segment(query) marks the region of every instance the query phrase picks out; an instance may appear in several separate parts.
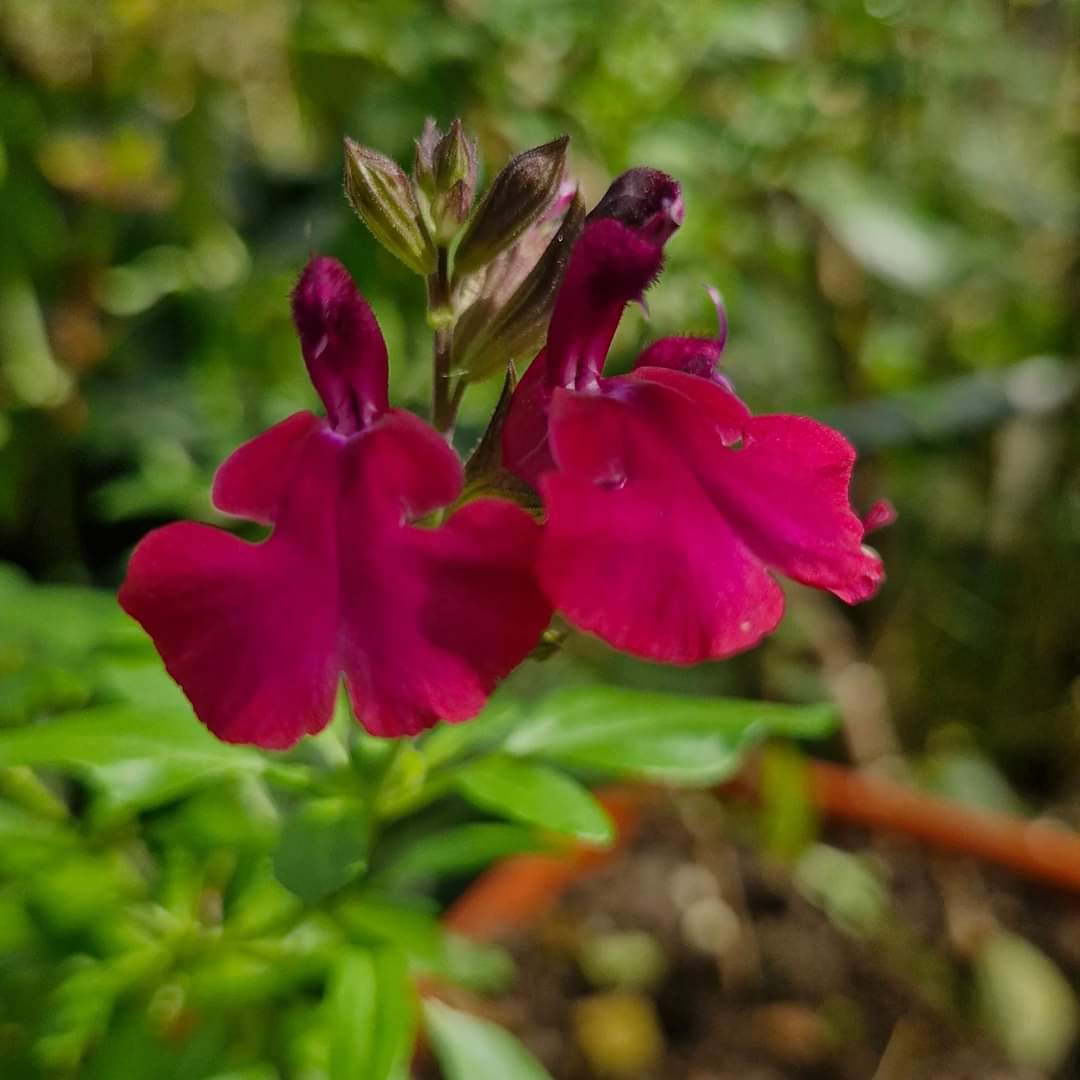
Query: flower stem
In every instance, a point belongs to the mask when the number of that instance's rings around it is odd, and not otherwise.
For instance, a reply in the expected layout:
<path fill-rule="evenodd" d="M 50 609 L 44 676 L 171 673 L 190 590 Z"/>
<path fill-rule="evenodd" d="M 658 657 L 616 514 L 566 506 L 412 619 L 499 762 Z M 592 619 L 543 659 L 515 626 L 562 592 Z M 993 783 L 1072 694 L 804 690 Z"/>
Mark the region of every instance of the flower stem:
<path fill-rule="evenodd" d="M 436 270 L 428 279 L 428 319 L 434 327 L 433 357 L 432 424 L 442 434 L 449 436 L 452 432 L 460 397 L 458 392 L 451 393 L 451 363 L 453 336 L 453 314 L 448 266 L 448 250 L 440 245 Z"/>

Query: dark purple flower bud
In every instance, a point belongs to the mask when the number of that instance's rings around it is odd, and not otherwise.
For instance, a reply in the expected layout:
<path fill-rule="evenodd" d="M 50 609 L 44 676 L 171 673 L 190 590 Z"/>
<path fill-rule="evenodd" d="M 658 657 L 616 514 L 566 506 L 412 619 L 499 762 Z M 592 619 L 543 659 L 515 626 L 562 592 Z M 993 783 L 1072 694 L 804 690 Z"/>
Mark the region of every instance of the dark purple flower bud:
<path fill-rule="evenodd" d="M 604 218 L 612 218 L 633 229 L 639 237 L 657 245 L 663 245 L 682 223 L 685 213 L 680 186 L 673 178 L 657 170 L 645 167 L 638 167 L 623 173 L 614 182 L 588 216 L 589 223 Z"/>
<path fill-rule="evenodd" d="M 461 371 L 466 381 L 478 381 L 505 370 L 510 362 L 522 364 L 529 361 L 543 345 L 555 300 L 576 238 L 584 221 L 584 203 L 576 196 L 565 214 L 561 226 L 532 268 L 504 303 L 499 302 L 499 282 L 492 282 L 490 294 L 485 281 L 485 292 L 465 311 L 454 334 L 454 367 Z"/>
<path fill-rule="evenodd" d="M 513 158 L 496 177 L 471 219 L 459 244 L 455 256 L 455 276 L 476 272 L 516 241 L 521 235 L 547 208 L 558 193 L 564 169 L 568 136 L 563 136 L 551 142 L 524 152 Z"/>

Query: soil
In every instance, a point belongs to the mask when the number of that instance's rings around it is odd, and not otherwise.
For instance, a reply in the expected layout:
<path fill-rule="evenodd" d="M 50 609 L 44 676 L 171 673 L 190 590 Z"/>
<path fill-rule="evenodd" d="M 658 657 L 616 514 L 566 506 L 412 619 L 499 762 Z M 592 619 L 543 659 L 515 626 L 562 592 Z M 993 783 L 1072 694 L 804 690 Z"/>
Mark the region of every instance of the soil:
<path fill-rule="evenodd" d="M 1075 977 L 1080 959 L 1080 912 L 1072 897 L 1030 887 L 984 866 L 923 851 L 902 840 L 835 830 L 820 838 L 831 848 L 861 854 L 888 889 L 863 923 L 798 886 L 791 862 L 762 856 L 760 842 L 739 844 L 740 826 L 712 795 L 672 796 L 651 810 L 637 838 L 625 851 L 573 886 L 539 923 L 504 940 L 517 962 L 517 977 L 508 992 L 490 1004 L 490 1015 L 519 1034 L 557 1080 L 923 1080 L 1035 1080 L 1052 1074 L 1011 1065 L 986 1031 L 975 1026 L 975 988 L 970 959 L 985 934 L 998 927 L 1016 931 L 1053 957 L 1060 969 Z M 1057 1079 L 1080 1075 L 1074 1058 L 1052 1075 Z"/>

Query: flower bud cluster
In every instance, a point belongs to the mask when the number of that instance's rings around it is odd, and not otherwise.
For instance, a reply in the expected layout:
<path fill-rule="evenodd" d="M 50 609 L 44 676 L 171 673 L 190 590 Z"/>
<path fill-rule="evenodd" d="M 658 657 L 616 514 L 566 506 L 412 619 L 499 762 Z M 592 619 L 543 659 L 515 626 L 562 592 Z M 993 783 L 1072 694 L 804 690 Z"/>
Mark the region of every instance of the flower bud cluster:
<path fill-rule="evenodd" d="M 345 143 L 345 187 L 350 203 L 378 241 L 411 270 L 429 279 L 429 322 L 443 333 L 443 383 L 435 389 L 449 393 L 448 381 L 472 382 L 505 372 L 509 363 L 527 363 L 543 342 L 555 297 L 573 242 L 584 221 L 584 206 L 565 177 L 566 135 L 512 157 L 478 200 L 478 156 L 476 144 L 456 118 L 444 133 L 430 117 L 416 141 L 411 178 L 395 161 L 348 138 Z"/>

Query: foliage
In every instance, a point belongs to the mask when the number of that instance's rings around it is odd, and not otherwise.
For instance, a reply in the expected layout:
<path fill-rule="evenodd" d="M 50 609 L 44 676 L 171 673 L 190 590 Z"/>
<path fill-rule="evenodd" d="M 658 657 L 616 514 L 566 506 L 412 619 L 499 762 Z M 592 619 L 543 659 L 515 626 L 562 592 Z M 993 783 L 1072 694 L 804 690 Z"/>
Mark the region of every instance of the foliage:
<path fill-rule="evenodd" d="M 855 623 L 856 648 L 886 674 L 899 730 L 945 782 L 958 759 L 995 763 L 1034 798 L 1057 799 L 1076 778 L 1075 676 L 1080 613 L 1064 582 L 1077 545 L 1077 134 L 1076 3 L 970 0 L 941 9 L 888 0 L 857 5 L 648 0 L 531 4 L 518 0 L 267 0 L 104 3 L 4 0 L 0 15 L 0 555 L 30 573 L 0 566 L 0 1065 L 3 1075 L 399 1077 L 416 1024 L 426 1023 L 451 1075 L 482 1055 L 517 1055 L 480 1023 L 413 1000 L 404 969 L 489 989 L 506 975 L 506 957 L 442 932 L 437 907 L 492 858 L 608 833 L 587 785 L 610 776 L 704 785 L 728 775 L 761 738 L 827 736 L 830 712 L 755 700 L 814 702 L 843 687 L 821 674 L 835 646 L 812 604 L 794 591 L 787 626 L 758 656 L 672 675 L 573 638 L 553 659 L 528 665 L 475 724 L 440 729 L 395 751 L 358 733 L 343 708 L 332 729 L 284 758 L 224 746 L 205 734 L 112 594 L 131 544 L 151 526 L 181 515 L 214 520 L 206 495 L 214 466 L 241 440 L 312 401 L 287 318 L 286 292 L 311 247 L 344 258 L 378 313 L 394 358 L 393 399 L 423 408 L 429 340 L 412 279 L 363 232 L 341 197 L 340 134 L 386 149 L 405 165 L 425 114 L 466 117 L 489 175 L 513 150 L 570 132 L 570 168 L 592 200 L 617 169 L 644 162 L 678 175 L 691 211 L 649 307 L 619 338 L 625 355 L 647 335 L 709 328 L 703 281 L 721 286 L 733 324 L 727 368 L 756 411 L 795 409 L 828 416 L 867 450 L 866 495 L 886 490 L 901 509 L 901 523 L 885 541 L 892 585 Z M 465 397 L 459 440 L 475 440 L 497 386 Z M 1001 1011 L 1000 990 L 986 991 L 986 1012 Z M 987 952 L 984 982 L 1005 962 Z"/>

